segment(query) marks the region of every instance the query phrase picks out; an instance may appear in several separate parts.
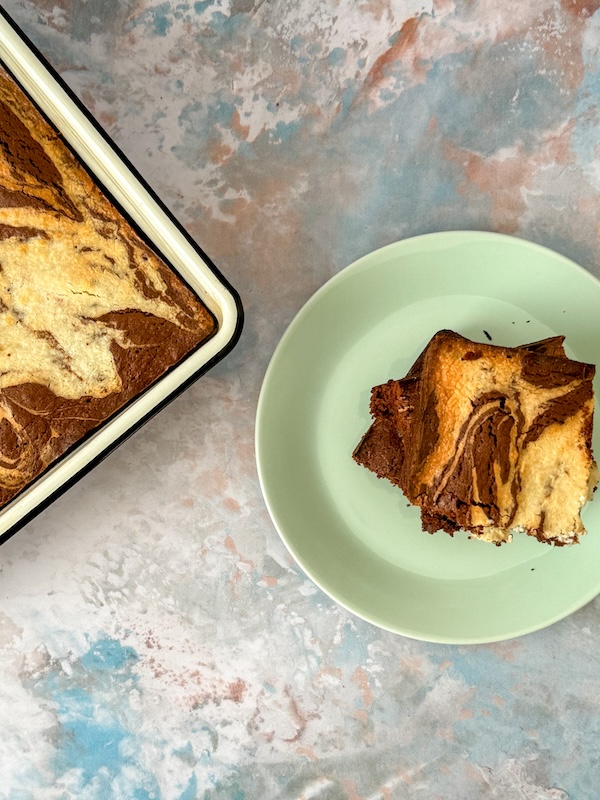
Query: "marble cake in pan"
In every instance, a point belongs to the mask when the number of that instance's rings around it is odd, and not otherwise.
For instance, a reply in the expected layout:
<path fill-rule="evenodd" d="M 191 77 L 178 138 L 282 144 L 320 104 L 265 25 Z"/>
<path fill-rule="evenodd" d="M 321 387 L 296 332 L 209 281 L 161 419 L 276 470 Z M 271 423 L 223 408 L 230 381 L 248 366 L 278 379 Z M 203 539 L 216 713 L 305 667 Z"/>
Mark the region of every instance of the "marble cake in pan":
<path fill-rule="evenodd" d="M 420 506 L 423 529 L 429 532 L 466 530 L 472 536 L 497 543 L 511 540 L 513 531 L 525 532 L 544 542 L 560 545 L 576 543 L 585 531 L 579 513 L 598 483 L 598 471 L 591 452 L 594 366 L 570 360 L 565 355 L 562 336 L 512 349 L 475 343 L 449 331 L 438 332 L 403 380 L 392 380 L 372 390 L 371 411 L 374 421 L 352 455 L 357 462 L 400 487 L 411 503 Z"/>
<path fill-rule="evenodd" d="M 9 76 L 0 67 L 0 507 L 6 504 L 65 452 L 140 393 L 206 339 L 215 329 L 215 320 L 204 305 L 140 237 L 93 180 L 61 138 Z"/>

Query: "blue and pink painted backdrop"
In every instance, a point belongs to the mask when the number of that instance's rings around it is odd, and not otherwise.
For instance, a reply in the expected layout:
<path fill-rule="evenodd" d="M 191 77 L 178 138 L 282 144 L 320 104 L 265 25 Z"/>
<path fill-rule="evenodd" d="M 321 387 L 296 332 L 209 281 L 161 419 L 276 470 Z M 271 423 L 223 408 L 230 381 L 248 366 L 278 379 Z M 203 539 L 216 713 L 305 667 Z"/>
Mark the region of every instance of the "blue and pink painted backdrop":
<path fill-rule="evenodd" d="M 545 631 L 503 644 L 472 647 L 428 645 L 384 633 L 340 609 L 308 581 L 280 544 L 261 499 L 254 462 L 253 429 L 257 397 L 266 365 L 286 325 L 312 292 L 334 273 L 371 249 L 410 235 L 453 227 L 503 231 L 547 244 L 600 275 L 600 3 L 589 0 L 362 0 L 197 0 L 3 0 L 5 6 L 241 293 L 248 318 L 240 344 L 229 357 L 0 550 L 0 797 L 9 800 L 259 798 L 594 800 L 600 793 L 599 602 Z"/>

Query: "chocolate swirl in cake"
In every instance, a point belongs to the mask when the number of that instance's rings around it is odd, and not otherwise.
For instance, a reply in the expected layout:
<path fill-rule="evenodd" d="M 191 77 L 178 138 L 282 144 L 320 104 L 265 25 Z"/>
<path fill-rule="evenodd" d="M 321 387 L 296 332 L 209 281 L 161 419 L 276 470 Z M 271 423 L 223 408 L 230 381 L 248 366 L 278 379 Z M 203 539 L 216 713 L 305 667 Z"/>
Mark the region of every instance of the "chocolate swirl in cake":
<path fill-rule="evenodd" d="M 62 140 L 4 70 L 0 70 L 0 506 L 5 504 L 66 450 L 146 388 L 214 331 L 214 319 L 201 302 L 143 241 L 94 182 Z"/>
<path fill-rule="evenodd" d="M 420 506 L 424 530 L 453 532 L 463 529 L 480 538 L 498 542 L 509 539 L 511 530 L 522 530 L 544 541 L 562 544 L 575 542 L 585 531 L 578 513 L 598 481 L 597 469 L 591 453 L 594 366 L 567 359 L 560 336 L 514 349 L 475 344 L 450 331 L 437 333 L 405 379 L 373 388 L 370 408 L 375 421 L 354 452 L 354 460 L 402 488 L 410 502 Z"/>

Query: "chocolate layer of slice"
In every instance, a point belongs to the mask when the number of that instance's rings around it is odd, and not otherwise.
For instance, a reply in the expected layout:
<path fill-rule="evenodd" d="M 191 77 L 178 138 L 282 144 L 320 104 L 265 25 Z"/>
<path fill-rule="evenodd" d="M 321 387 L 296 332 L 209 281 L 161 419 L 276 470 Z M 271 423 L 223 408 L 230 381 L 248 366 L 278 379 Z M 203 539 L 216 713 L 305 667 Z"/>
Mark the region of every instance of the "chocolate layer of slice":
<path fill-rule="evenodd" d="M 373 388 L 370 409 L 375 421 L 352 455 L 357 462 L 400 487 L 411 502 L 421 507 L 423 528 L 429 532 L 467 530 L 473 536 L 499 543 L 511 539 L 511 531 L 522 531 L 553 544 L 573 544 L 585 531 L 579 513 L 598 482 L 598 472 L 591 453 L 594 366 L 567 359 L 561 336 L 512 349 L 474 343 L 448 330 L 435 335 L 406 377 Z"/>

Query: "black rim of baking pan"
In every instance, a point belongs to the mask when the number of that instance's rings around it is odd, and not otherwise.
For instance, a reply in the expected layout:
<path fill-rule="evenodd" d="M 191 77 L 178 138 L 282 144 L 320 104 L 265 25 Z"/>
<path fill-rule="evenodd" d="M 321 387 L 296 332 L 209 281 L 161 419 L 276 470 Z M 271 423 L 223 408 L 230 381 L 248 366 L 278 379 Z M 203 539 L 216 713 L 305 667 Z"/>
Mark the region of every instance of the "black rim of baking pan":
<path fill-rule="evenodd" d="M 236 323 L 230 339 L 216 354 L 135 422 L 124 432 L 9 528 L 0 535 L 0 546 L 76 483 L 95 468 L 105 458 L 185 390 L 230 353 L 239 341 L 244 323 L 244 312 L 240 296 L 213 262 L 164 203 L 119 147 L 109 136 L 41 52 L 1 6 L 0 15 L 14 31 L 78 110 L 93 127 L 95 131 L 122 162 L 131 174 L 158 207 L 160 211 L 177 230 L 231 296 L 236 308 Z M 35 478 L 36 483 L 44 474 L 80 446 L 138 399 L 186 359 L 205 345 L 212 336 L 209 336 L 138 395 L 116 411 L 99 426 L 91 430 Z M 78 161 L 85 169 L 136 232 L 170 267 L 195 295 L 198 295 L 159 248 L 130 216 L 83 160 L 75 153 Z M 26 94 L 43 116 L 48 117 L 23 87 Z"/>

